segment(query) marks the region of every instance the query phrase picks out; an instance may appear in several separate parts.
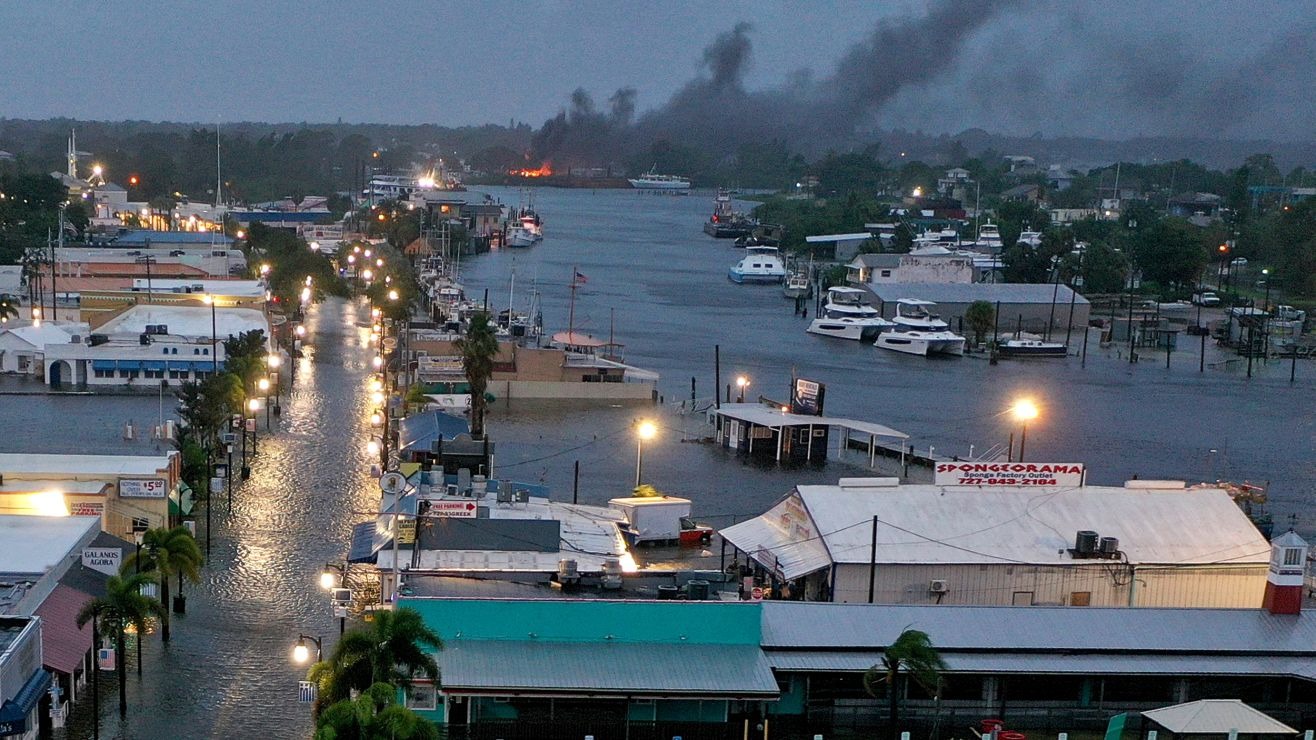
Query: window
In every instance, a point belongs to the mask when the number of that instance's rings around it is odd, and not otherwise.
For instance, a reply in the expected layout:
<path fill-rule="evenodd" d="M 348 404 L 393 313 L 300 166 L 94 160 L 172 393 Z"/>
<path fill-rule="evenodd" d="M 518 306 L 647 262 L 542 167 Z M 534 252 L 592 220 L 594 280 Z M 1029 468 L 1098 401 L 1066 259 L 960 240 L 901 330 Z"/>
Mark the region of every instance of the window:
<path fill-rule="evenodd" d="M 98 378 L 112 378 L 114 375 L 114 371 L 110 370 L 100 369 L 94 369 L 94 376 Z"/>
<path fill-rule="evenodd" d="M 132 520 L 132 533 L 140 532 L 144 532 L 150 529 L 150 520 L 143 517 L 134 517 Z"/>
<path fill-rule="evenodd" d="M 1291 566 L 1301 565 L 1302 561 L 1302 548 L 1285 548 L 1284 555 L 1284 565 Z"/>
<path fill-rule="evenodd" d="M 18 355 L 18 372 L 28 372 L 30 365 L 31 357 L 27 355 Z"/>
<path fill-rule="evenodd" d="M 169 378 L 176 380 L 184 380 L 188 378 L 188 371 L 183 370 L 169 369 Z"/>
<path fill-rule="evenodd" d="M 1091 592 L 1072 592 L 1070 596 L 1070 605 L 1072 606 L 1085 607 L 1090 605 L 1091 596 Z"/>
<path fill-rule="evenodd" d="M 881 277 L 887 278 L 891 277 L 891 270 L 881 270 Z"/>
<path fill-rule="evenodd" d="M 406 689 L 406 708 L 416 710 L 434 710 L 437 706 L 437 691 L 435 685 L 431 683 L 421 683 L 417 682 L 409 685 Z"/>
<path fill-rule="evenodd" d="M 149 369 L 144 372 L 146 378 L 157 379 L 163 379 L 165 375 L 165 370 L 153 370 Z"/>

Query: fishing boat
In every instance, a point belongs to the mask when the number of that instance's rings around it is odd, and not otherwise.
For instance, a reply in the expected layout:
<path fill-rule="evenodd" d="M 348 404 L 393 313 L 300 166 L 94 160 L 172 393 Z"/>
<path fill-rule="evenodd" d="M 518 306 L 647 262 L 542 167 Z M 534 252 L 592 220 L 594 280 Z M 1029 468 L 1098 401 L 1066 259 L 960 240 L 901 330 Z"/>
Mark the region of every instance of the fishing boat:
<path fill-rule="evenodd" d="M 747 255 L 729 268 L 728 275 L 729 279 L 737 284 L 752 283 L 781 283 L 788 273 L 779 255 L 777 247 L 759 246 L 747 247 Z"/>
<path fill-rule="evenodd" d="M 998 344 L 997 351 L 1001 357 L 1012 358 L 1051 357 L 1066 357 L 1068 353 L 1067 345 L 1063 343 L 1046 341 L 1041 339 L 1020 337 L 1006 340 Z"/>
<path fill-rule="evenodd" d="M 788 299 L 805 298 L 809 296 L 811 292 L 811 285 L 807 273 L 800 271 L 793 271 L 786 278 L 783 284 L 783 291 L 784 297 Z"/>
<path fill-rule="evenodd" d="M 912 299 L 898 299 L 896 315 L 893 319 L 894 326 L 878 335 L 875 346 L 899 352 L 924 356 L 935 354 L 962 355 L 964 351 L 965 338 L 950 331 L 947 323 L 929 311 L 929 307 L 936 306 L 934 302 Z"/>
<path fill-rule="evenodd" d="M 750 235 L 756 225 L 756 222 L 733 210 L 731 192 L 722 187 L 718 192 L 715 198 L 714 212 L 704 224 L 703 229 L 707 234 L 716 238 L 738 238 Z"/>
<path fill-rule="evenodd" d="M 513 248 L 526 248 L 534 246 L 539 241 L 534 233 L 522 225 L 518 224 L 507 228 L 504 239 L 505 246 Z"/>
<path fill-rule="evenodd" d="M 810 333 L 857 341 L 872 340 L 882 332 L 895 327 L 894 323 L 881 317 L 880 312 L 867 301 L 866 290 L 845 286 L 835 286 L 828 289 L 827 297 L 819 316 L 813 320 L 807 330 Z"/>
<path fill-rule="evenodd" d="M 656 165 L 650 171 L 636 178 L 627 180 L 634 189 L 672 191 L 690 191 L 691 183 L 689 179 L 684 177 L 656 173 Z"/>

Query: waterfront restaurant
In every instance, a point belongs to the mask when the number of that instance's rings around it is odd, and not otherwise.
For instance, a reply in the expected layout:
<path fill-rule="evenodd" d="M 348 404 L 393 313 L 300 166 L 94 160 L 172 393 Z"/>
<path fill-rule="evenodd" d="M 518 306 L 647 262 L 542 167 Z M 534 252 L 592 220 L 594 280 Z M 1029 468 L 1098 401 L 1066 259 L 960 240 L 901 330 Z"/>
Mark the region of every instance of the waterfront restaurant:
<path fill-rule="evenodd" d="M 718 445 L 744 454 L 778 462 L 787 461 L 794 463 L 823 462 L 827 459 L 831 429 L 836 428 L 842 433 L 841 449 L 848 447 L 852 435 L 866 436 L 870 466 L 874 465 L 877 452 L 889 439 L 904 443 L 908 435 L 880 424 L 804 413 L 792 413 L 801 410 L 797 405 L 794 409 L 754 402 L 750 403 L 725 403 L 709 411 L 715 430 L 715 440 Z"/>
<path fill-rule="evenodd" d="M 1260 604 L 1266 580 L 1269 547 L 1263 536 L 1225 490 L 1173 481 L 1130 481 L 1121 487 L 1086 485 L 1083 465 L 1032 463 L 992 465 L 1024 471 L 1017 477 L 964 477 L 959 469 L 980 464 L 946 462 L 933 485 L 901 485 L 895 478 L 845 478 L 836 485 L 800 485 L 762 515 L 721 530 L 723 539 L 736 548 L 739 562 L 757 578 L 756 584 L 785 598 L 846 603 L 1179 607 L 1245 607 Z"/>

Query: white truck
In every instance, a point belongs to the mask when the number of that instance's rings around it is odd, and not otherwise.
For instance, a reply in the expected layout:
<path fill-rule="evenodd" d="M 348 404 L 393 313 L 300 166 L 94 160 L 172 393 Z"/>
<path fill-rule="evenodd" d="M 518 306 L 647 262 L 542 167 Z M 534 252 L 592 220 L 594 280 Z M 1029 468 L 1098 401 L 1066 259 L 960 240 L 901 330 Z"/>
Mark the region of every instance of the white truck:
<path fill-rule="evenodd" d="M 709 542 L 714 531 L 709 527 L 695 524 L 690 518 L 691 510 L 691 500 L 672 496 L 634 496 L 610 499 L 609 506 L 623 515 L 626 523 L 621 526 L 623 534 L 632 545 L 648 545 L 667 544 L 696 545 Z"/>

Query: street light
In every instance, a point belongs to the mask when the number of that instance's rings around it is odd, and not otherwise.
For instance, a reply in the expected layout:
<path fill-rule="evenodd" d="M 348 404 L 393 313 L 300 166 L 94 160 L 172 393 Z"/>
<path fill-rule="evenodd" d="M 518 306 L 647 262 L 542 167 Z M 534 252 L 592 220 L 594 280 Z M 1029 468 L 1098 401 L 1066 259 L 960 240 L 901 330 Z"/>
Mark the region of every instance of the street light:
<path fill-rule="evenodd" d="M 1022 462 L 1024 458 L 1027 426 L 1028 421 L 1037 418 L 1039 414 L 1039 409 L 1031 399 L 1018 399 L 1011 408 L 1012 417 L 1021 424 L 1021 434 L 1018 461 Z"/>
<path fill-rule="evenodd" d="M 395 289 L 391 289 L 388 293 L 388 299 L 391 301 L 397 301 L 399 298 L 399 292 Z"/>
<path fill-rule="evenodd" d="M 383 360 L 382 356 L 377 355 L 372 358 L 372 363 L 373 367 L 377 370 L 383 367 Z"/>
<path fill-rule="evenodd" d="M 304 325 L 298 325 L 295 330 L 296 336 L 300 339 L 305 337 L 306 333 L 306 329 Z"/>
<path fill-rule="evenodd" d="M 316 650 L 316 659 L 318 663 L 322 658 L 322 651 L 323 643 L 321 638 L 303 634 L 299 634 L 297 643 L 294 648 L 292 657 L 294 662 L 300 665 L 306 664 L 310 656 L 308 641 L 314 645 Z"/>
<path fill-rule="evenodd" d="M 371 458 L 379 455 L 381 448 L 379 443 L 376 439 L 372 438 L 367 442 L 366 449 Z"/>
<path fill-rule="evenodd" d="M 260 378 L 258 381 L 257 386 L 259 390 L 266 394 L 270 388 L 270 382 L 268 378 Z"/>
<path fill-rule="evenodd" d="M 216 319 L 216 309 L 217 299 L 212 295 L 208 293 L 203 296 L 203 302 L 211 307 L 212 321 L 212 345 L 211 349 L 212 363 L 212 374 L 217 375 L 217 342 Z"/>
<path fill-rule="evenodd" d="M 638 488 L 641 484 L 643 447 L 644 441 L 653 439 L 656 435 L 657 429 L 654 423 L 648 420 L 642 420 L 637 426 L 636 430 L 637 440 L 637 454 L 635 486 Z"/>
<path fill-rule="evenodd" d="M 751 384 L 749 380 L 745 375 L 741 375 L 736 378 L 736 383 L 738 390 L 738 402 L 743 404 L 744 400 L 745 389 Z"/>
<path fill-rule="evenodd" d="M 380 427 L 383 423 L 383 415 L 377 410 L 371 412 L 370 423 L 372 427 Z"/>

